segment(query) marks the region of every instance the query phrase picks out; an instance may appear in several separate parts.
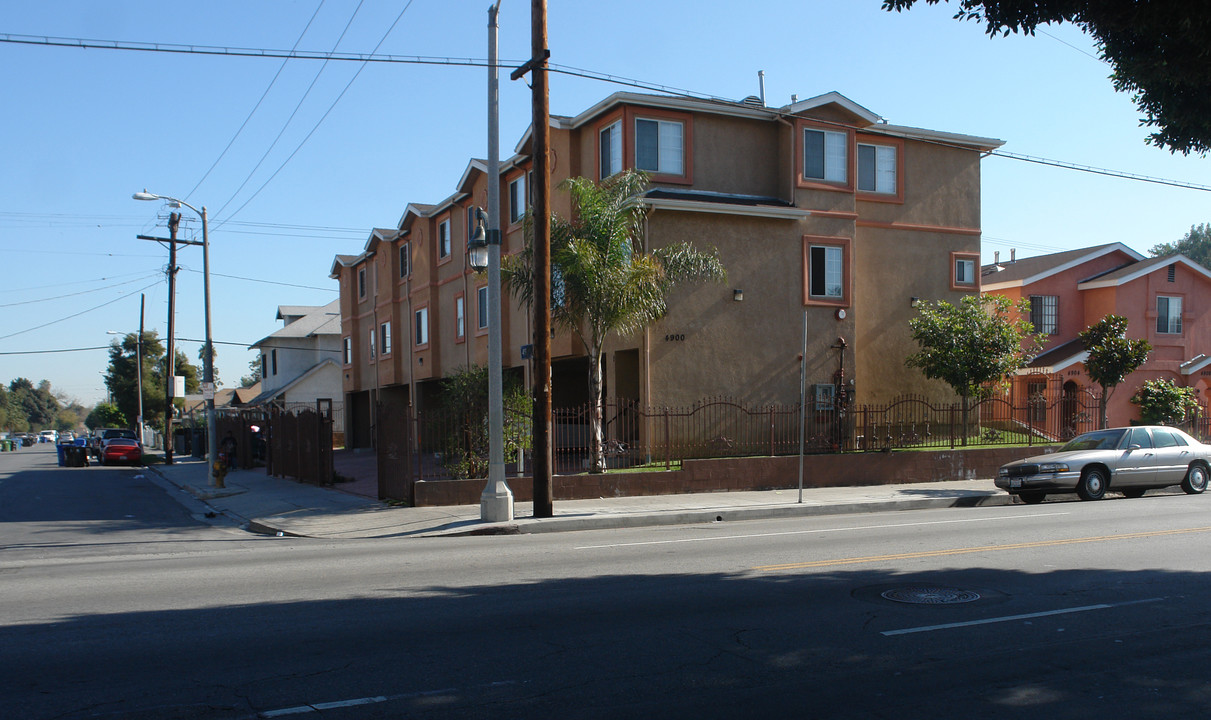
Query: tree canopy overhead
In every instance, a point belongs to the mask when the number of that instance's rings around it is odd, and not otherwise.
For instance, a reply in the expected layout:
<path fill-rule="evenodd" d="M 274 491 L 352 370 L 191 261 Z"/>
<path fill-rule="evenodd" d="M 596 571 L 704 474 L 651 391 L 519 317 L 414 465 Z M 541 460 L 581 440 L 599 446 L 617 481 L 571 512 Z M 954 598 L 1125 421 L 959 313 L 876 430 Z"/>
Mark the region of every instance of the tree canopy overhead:
<path fill-rule="evenodd" d="M 1206 154 L 1211 148 L 1211 60 L 1211 15 L 1201 3 L 1184 0 L 959 0 L 955 19 L 983 21 L 990 36 L 1021 32 L 1032 35 L 1040 24 L 1074 23 L 1096 40 L 1102 59 L 1113 65 L 1112 82 L 1117 91 L 1129 93 L 1144 116 L 1139 124 L 1155 129 L 1146 142 L 1174 153 Z M 883 0 L 885 11 L 909 10 L 918 0 Z M 924 0 L 935 5 L 941 0 Z"/>
<path fill-rule="evenodd" d="M 1154 256 L 1165 256 L 1181 254 L 1211 270 L 1211 224 L 1204 223 L 1200 225 L 1193 225 L 1188 233 L 1182 238 L 1175 242 L 1157 244 L 1148 251 Z"/>

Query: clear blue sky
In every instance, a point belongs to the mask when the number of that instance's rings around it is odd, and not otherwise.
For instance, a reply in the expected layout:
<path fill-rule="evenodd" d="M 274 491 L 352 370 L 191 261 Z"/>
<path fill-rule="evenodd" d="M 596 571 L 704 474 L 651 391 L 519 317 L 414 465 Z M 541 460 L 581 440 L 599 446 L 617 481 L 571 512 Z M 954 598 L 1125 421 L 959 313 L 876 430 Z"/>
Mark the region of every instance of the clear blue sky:
<path fill-rule="evenodd" d="M 395 225 L 408 202 L 433 202 L 450 195 L 469 158 L 486 156 L 486 71 L 482 68 L 369 63 L 344 91 L 360 64 L 229 57 L 0 44 L 3 168 L 0 174 L 0 251 L 4 258 L 0 300 L 0 353 L 106 346 L 108 330 L 135 331 L 141 288 L 147 297 L 146 326 L 166 335 L 166 250 L 135 235 L 166 235 L 161 204 L 132 201 L 135 190 L 180 197 L 210 210 L 214 339 L 221 342 L 253 343 L 281 326 L 274 318 L 279 304 L 323 304 L 338 296 L 328 274 L 334 255 L 360 253 L 371 228 Z M 978 24 L 953 21 L 954 4 L 886 14 L 877 0 L 692 0 L 581 2 L 549 2 L 551 62 L 735 100 L 758 93 L 757 71 L 765 70 L 767 102 L 773 106 L 835 90 L 896 124 L 999 138 L 1015 153 L 1195 183 L 1211 181 L 1207 158 L 1174 156 L 1148 145 L 1131 97 L 1114 91 L 1090 41 L 1074 27 L 1050 27 L 1036 36 L 989 39 Z M 153 43 L 371 53 L 395 21 L 378 54 L 485 59 L 488 0 L 264 0 L 231 2 L 41 0 L 0 4 L 0 33 Z M 1118 240 L 1143 253 L 1157 243 L 1179 239 L 1193 224 L 1211 221 L 1211 194 L 991 157 L 983 161 L 983 256 L 1016 248 L 1020 257 Z M 0 381 L 49 379 L 56 390 L 90 405 L 103 397 L 104 349 L 68 353 L 0 355 Z M 179 258 L 177 336 L 203 338 L 201 249 L 189 248 Z M 554 74 L 549 105 L 554 114 L 574 115 L 623 86 Z M 529 124 L 529 88 L 504 72 L 501 95 L 502 152 L 509 153 Z M 529 2 L 504 0 L 501 13 L 501 58 L 518 62 L 529 56 Z M 246 372 L 252 353 L 237 345 L 217 345 L 220 378 L 230 387 Z M 281 75 L 237 138 L 238 131 L 281 68 Z M 196 359 L 199 343 L 180 343 Z"/>

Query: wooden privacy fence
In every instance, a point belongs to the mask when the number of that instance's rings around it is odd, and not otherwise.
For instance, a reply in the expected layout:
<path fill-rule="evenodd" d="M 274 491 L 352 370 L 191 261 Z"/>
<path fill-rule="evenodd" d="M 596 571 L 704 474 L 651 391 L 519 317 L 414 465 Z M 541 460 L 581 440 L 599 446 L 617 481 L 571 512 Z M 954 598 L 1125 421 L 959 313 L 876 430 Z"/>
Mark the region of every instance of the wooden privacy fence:
<path fill-rule="evenodd" d="M 290 477 L 313 484 L 331 484 L 334 476 L 332 400 L 321 399 L 312 404 L 271 405 L 268 412 L 267 473 L 279 477 Z"/>

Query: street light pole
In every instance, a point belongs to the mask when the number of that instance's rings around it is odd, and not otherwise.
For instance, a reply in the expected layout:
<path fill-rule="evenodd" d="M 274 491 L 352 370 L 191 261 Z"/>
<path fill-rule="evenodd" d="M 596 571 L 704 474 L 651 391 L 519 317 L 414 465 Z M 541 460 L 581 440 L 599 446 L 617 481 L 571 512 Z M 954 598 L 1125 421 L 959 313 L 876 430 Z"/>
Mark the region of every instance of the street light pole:
<path fill-rule="evenodd" d="M 213 346 L 211 331 L 210 277 L 208 258 L 208 223 L 206 206 L 199 209 L 177 198 L 149 193 L 145 190 L 133 194 L 133 199 L 144 201 L 162 200 L 189 208 L 201 217 L 203 240 L 205 339 L 203 355 L 203 393 L 206 400 L 208 463 L 209 486 L 219 488 L 224 487 L 222 478 L 215 476 L 214 465 L 218 458 L 214 390 Z"/>
<path fill-rule="evenodd" d="M 500 252 L 501 248 L 500 215 L 499 136 L 498 21 L 500 0 L 488 8 L 489 49 L 488 80 L 488 221 L 487 238 L 489 283 L 488 288 L 489 360 L 489 465 L 488 482 L 481 495 L 481 520 L 489 522 L 506 522 L 514 519 L 514 497 L 505 479 L 503 453 L 503 403 Z"/>

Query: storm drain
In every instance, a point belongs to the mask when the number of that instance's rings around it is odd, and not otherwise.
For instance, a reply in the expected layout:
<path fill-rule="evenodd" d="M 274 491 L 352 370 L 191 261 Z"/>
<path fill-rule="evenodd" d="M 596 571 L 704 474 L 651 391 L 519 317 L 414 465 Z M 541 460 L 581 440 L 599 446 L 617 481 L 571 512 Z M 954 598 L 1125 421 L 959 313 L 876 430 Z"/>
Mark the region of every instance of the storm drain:
<path fill-rule="evenodd" d="M 946 604 L 958 604 L 972 602 L 980 599 L 980 594 L 976 592 L 957 588 L 928 586 L 916 586 L 912 587 L 890 589 L 881 593 L 881 597 L 895 602 L 915 604 L 939 605 Z"/>

